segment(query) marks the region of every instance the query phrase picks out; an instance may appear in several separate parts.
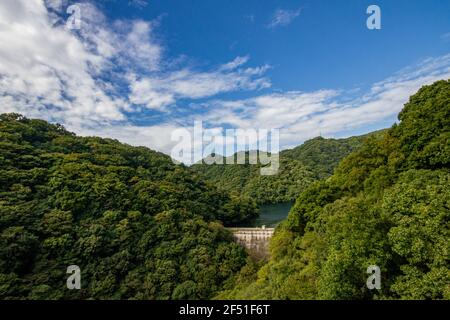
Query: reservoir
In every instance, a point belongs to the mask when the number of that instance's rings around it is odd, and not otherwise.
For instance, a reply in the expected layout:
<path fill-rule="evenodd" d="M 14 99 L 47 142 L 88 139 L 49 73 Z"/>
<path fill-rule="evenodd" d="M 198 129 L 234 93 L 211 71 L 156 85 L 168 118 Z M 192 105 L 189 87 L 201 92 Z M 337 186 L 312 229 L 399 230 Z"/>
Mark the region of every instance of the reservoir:
<path fill-rule="evenodd" d="M 287 218 L 289 212 L 294 203 L 292 202 L 288 202 L 284 203 L 272 204 L 260 205 L 260 213 L 259 217 L 247 223 L 245 227 L 260 227 L 264 225 L 269 228 L 270 227 L 274 227 L 283 220 Z"/>

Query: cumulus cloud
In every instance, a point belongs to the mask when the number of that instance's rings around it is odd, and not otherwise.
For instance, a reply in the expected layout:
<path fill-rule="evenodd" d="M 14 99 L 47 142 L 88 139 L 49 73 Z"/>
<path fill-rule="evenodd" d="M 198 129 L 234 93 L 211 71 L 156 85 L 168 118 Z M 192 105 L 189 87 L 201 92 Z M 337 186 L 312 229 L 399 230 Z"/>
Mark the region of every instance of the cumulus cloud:
<path fill-rule="evenodd" d="M 276 92 L 256 91 L 248 98 L 236 100 L 219 100 L 215 95 L 228 92 L 251 91 L 269 88 L 272 84 L 266 74 L 269 66 L 249 66 L 250 56 L 239 56 L 228 62 L 199 70 L 191 66 L 177 64 L 167 61 L 163 44 L 156 39 L 157 23 L 150 21 L 137 20 L 125 21 L 110 21 L 90 2 L 79 3 L 82 21 L 80 30 L 70 30 L 65 27 L 65 0 L 1 0 L 0 5 L 0 43 L 5 44 L 0 47 L 0 112 L 18 112 L 28 116 L 62 123 L 70 130 L 83 135 L 96 135 L 115 138 L 133 145 L 144 145 L 169 154 L 175 143 L 171 139 L 171 133 L 183 127 L 191 130 L 194 120 L 202 120 L 205 126 L 219 131 L 226 127 L 280 129 L 282 147 L 297 145 L 307 139 L 321 134 L 330 136 L 386 121 L 393 121 L 409 97 L 423 85 L 442 79 L 450 79 L 450 55 L 426 59 L 420 63 L 409 67 L 380 82 L 373 84 L 369 90 L 360 92 L 357 98 L 353 91 L 326 89 L 308 92 L 300 91 Z M 138 125 L 134 120 L 144 116 L 147 112 L 162 115 L 158 124 Z M 286 24 L 298 16 L 299 12 L 291 15 L 281 14 L 274 16 L 273 27 Z M 185 108 L 183 113 L 172 112 L 178 108 Z"/>
<path fill-rule="evenodd" d="M 59 12 L 62 12 L 64 8 L 67 4 L 67 0 L 45 0 L 45 5 L 46 5 L 48 9 Z"/>
<path fill-rule="evenodd" d="M 0 106 L 0 111 L 13 110 L 31 116 L 56 120 L 63 120 L 67 122 L 88 120 L 97 121 L 111 121 L 124 119 L 121 109 L 125 104 L 123 100 L 108 94 L 104 84 L 99 77 L 106 64 L 103 56 L 90 51 L 77 36 L 65 30 L 63 26 L 55 27 L 51 25 L 46 7 L 41 1 L 22 1 L 4 0 L 0 5 L 0 42 L 4 44 L 0 48 L 0 91 L 3 102 Z"/>
<path fill-rule="evenodd" d="M 2 0 L 0 4 L 0 43 L 5 44 L 0 47 L 0 112 L 18 112 L 28 116 L 61 123 L 77 133 L 95 132 L 103 135 L 121 131 L 125 142 L 133 138 L 136 143 L 158 148 L 164 147 L 157 138 L 157 133 L 167 132 L 158 126 L 148 127 L 134 126 L 129 120 L 129 114 L 138 113 L 142 106 L 161 110 L 181 98 L 195 99 L 235 90 L 251 90 L 268 87 L 271 83 L 263 75 L 268 67 L 243 67 L 249 57 L 238 57 L 230 62 L 207 71 L 198 71 L 188 67 L 166 70 L 170 62 L 164 60 L 164 48 L 155 35 L 155 29 L 159 21 L 129 20 L 109 21 L 92 2 L 75 3 L 81 15 L 80 29 L 66 28 L 68 0 Z"/>
<path fill-rule="evenodd" d="M 299 9 L 293 10 L 289 10 L 277 9 L 274 13 L 267 27 L 269 28 L 273 28 L 281 26 L 286 26 L 288 25 L 295 19 L 300 15 L 301 11 L 300 7 Z"/>

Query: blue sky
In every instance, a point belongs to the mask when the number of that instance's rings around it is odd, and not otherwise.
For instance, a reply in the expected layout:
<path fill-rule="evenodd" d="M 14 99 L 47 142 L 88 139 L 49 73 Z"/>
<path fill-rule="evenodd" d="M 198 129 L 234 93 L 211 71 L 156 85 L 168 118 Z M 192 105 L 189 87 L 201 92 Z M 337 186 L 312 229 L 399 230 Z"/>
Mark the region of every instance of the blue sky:
<path fill-rule="evenodd" d="M 441 36 L 450 31 L 450 1 L 413 1 L 409 0 L 381 1 L 342 0 L 324 1 L 317 0 L 309 1 L 213 0 L 207 1 L 154 0 L 139 11 L 124 1 L 103 1 L 107 14 L 114 19 L 141 18 L 152 20 L 161 17 L 159 35 L 167 47 L 168 56 L 173 58 L 185 54 L 199 64 L 220 64 L 237 56 L 251 55 L 251 64 L 257 65 L 268 64 L 274 67 L 269 73 L 273 83 L 273 89 L 284 90 L 316 90 L 322 88 L 351 88 L 362 85 L 368 85 L 381 80 L 402 68 L 430 56 L 439 56 L 449 52 L 449 43 L 441 40 Z M 382 28 L 379 32 L 366 29 L 366 8 L 371 4 L 378 4 L 382 10 Z M 301 13 L 286 26 L 267 28 L 276 10 L 294 11 L 301 9 Z"/>
<path fill-rule="evenodd" d="M 329 137 L 341 137 L 367 132 L 392 125 L 408 96 L 421 86 L 437 80 L 450 78 L 450 2 L 433 0 L 423 1 L 386 1 L 336 0 L 332 1 L 184 0 L 76 1 L 60 0 L 3 0 L 0 5 L 0 112 L 19 112 L 29 116 L 61 123 L 78 134 L 112 137 L 134 145 L 142 145 L 169 153 L 174 143 L 170 138 L 171 132 L 181 127 L 191 128 L 195 120 L 202 120 L 206 128 L 280 128 L 282 148 L 292 147 L 319 134 Z M 369 30 L 366 26 L 367 6 L 377 4 L 381 10 L 381 30 Z M 82 28 L 73 30 L 66 27 L 69 16 L 66 11 L 71 4 L 79 7 Z"/>

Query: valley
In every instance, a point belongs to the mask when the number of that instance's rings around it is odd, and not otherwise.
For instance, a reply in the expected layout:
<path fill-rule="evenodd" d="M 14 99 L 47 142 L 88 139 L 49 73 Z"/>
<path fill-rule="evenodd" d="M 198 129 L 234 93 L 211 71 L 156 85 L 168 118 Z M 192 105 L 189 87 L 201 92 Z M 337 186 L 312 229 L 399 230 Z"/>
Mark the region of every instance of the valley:
<path fill-rule="evenodd" d="M 58 125 L 12 113 L 0 115 L 0 299 L 328 299 L 450 299 L 449 197 L 450 183 L 450 80 L 443 80 L 422 88 L 410 98 L 399 115 L 399 121 L 389 129 L 344 139 L 315 138 L 291 150 L 281 151 L 280 175 L 267 177 L 257 175 L 258 167 L 247 164 L 228 166 L 197 164 L 191 167 L 173 163 L 167 155 L 142 147 L 133 147 L 111 139 L 77 136 Z M 68 290 L 64 287 L 67 265 L 79 265 L 84 285 L 78 290 Z M 372 291 L 365 287 L 366 270 L 369 265 L 379 265 L 384 283 L 380 290 Z M 257 256 L 252 256 L 252 249 L 256 249 Z"/>

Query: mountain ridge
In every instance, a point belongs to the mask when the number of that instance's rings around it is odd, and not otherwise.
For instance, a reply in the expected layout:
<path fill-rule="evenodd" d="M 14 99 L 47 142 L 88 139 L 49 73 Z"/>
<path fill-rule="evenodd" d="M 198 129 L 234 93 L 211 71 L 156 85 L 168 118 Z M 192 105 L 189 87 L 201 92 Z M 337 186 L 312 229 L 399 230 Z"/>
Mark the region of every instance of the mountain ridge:
<path fill-rule="evenodd" d="M 284 150 L 279 153 L 280 167 L 277 174 L 270 176 L 261 176 L 259 170 L 261 164 L 249 165 L 249 154 L 261 152 L 257 150 L 236 153 L 226 158 L 236 159 L 237 155 L 245 153 L 246 164 L 227 165 L 223 164 L 210 164 L 200 163 L 193 164 L 190 168 L 206 181 L 224 191 L 237 194 L 243 194 L 255 200 L 260 204 L 293 201 L 300 192 L 313 182 L 330 176 L 334 168 L 340 160 L 354 150 L 369 136 L 384 131 L 380 130 L 368 134 L 339 139 L 316 137 L 294 148 Z"/>

